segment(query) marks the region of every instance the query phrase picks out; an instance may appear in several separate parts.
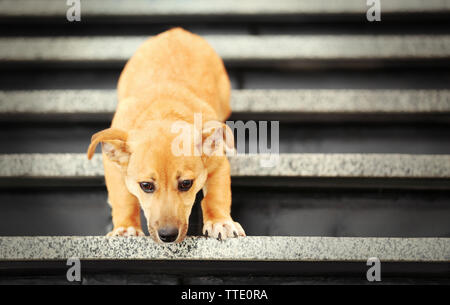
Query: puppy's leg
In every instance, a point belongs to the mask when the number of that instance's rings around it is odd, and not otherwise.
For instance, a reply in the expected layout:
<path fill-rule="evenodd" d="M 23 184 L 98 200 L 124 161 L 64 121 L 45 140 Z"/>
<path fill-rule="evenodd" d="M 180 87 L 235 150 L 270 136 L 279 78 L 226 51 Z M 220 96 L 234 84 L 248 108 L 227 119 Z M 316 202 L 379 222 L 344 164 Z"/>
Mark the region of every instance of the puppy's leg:
<path fill-rule="evenodd" d="M 230 214 L 231 210 L 231 186 L 230 167 L 229 162 L 226 157 L 221 157 L 219 163 L 209 175 L 203 191 L 204 193 L 204 198 L 201 203 L 203 215 L 203 233 L 204 235 L 222 240 L 230 237 L 245 236 L 245 233 L 242 227 L 239 223 L 233 221 Z"/>
<path fill-rule="evenodd" d="M 107 185 L 109 200 L 112 210 L 112 216 L 114 229 L 106 235 L 109 236 L 145 236 L 141 228 L 140 217 L 140 208 L 139 203 L 136 197 L 129 193 L 125 183 L 124 178 L 118 167 L 109 160 L 104 160 L 106 187 Z"/>

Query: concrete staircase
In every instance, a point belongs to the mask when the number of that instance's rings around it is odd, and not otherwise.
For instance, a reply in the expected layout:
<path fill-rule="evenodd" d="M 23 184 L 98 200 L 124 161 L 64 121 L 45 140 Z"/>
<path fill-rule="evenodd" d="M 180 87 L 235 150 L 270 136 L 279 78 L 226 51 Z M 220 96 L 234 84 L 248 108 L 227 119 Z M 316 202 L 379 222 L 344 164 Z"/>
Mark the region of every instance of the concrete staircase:
<path fill-rule="evenodd" d="M 381 260 L 382 283 L 450 283 L 450 45 L 450 1 L 391 1 L 382 3 L 382 23 L 367 23 L 365 1 L 282 1 L 275 5 L 268 1 L 219 1 L 179 2 L 175 7 L 168 1 L 122 1 L 82 2 L 82 23 L 67 22 L 65 1 L 4 1 L 0 2 L 0 165 L 0 283 L 66 283 L 67 258 L 76 256 L 82 260 L 83 283 L 252 284 L 366 283 L 367 259 L 375 256 Z M 179 245 L 159 245 L 147 238 L 107 238 L 102 236 L 110 229 L 110 213 L 107 205 L 100 154 L 88 162 L 84 153 L 93 133 L 108 126 L 116 103 L 115 86 L 123 63 L 145 38 L 173 26 L 181 26 L 205 36 L 224 59 L 232 81 L 232 120 L 280 120 L 280 156 L 276 168 L 262 168 L 259 161 L 267 156 L 245 154 L 247 147 L 232 159 L 233 215 L 251 236 L 222 242 L 199 237 L 202 221 L 198 201 L 191 216 L 190 237 Z"/>

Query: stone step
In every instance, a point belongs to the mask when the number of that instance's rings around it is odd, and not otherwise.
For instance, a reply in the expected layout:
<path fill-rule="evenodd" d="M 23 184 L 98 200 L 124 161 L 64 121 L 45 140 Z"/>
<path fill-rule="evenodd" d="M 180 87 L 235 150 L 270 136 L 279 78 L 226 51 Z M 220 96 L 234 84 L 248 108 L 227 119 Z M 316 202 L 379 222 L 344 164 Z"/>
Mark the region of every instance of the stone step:
<path fill-rule="evenodd" d="M 245 277 L 259 275 L 309 276 L 314 275 L 338 276 L 342 278 L 349 275 L 358 276 L 364 282 L 368 268 L 367 260 L 372 257 L 378 258 L 381 263 L 382 278 L 387 279 L 391 276 L 410 278 L 436 276 L 442 279 L 449 276 L 450 246 L 450 238 L 359 238 L 255 236 L 219 241 L 202 237 L 188 237 L 183 243 L 166 245 L 156 244 L 148 238 L 111 238 L 95 236 L 85 237 L 0 237 L 0 266 L 4 275 L 22 274 L 44 275 L 59 274 L 63 280 L 65 273 L 60 271 L 70 268 L 66 264 L 67 258 L 77 258 L 81 260 L 81 273 L 83 277 L 112 270 L 126 274 L 135 273 L 169 276 L 197 276 L 201 275 L 216 276 L 231 275 Z"/>
<path fill-rule="evenodd" d="M 450 237 L 450 190 L 393 190 L 343 188 L 341 189 L 264 187 L 256 184 L 252 187 L 242 187 L 232 182 L 232 217 L 243 225 L 248 235 L 263 236 L 308 236 L 355 237 Z M 107 190 L 103 185 L 81 187 L 77 181 L 70 185 L 59 188 L 50 187 L 34 188 L 22 183 L 22 188 L 0 188 L 0 236 L 58 236 L 75 235 L 80 236 L 103 235 L 110 231 L 111 211 L 107 201 Z M 193 207 L 189 222 L 189 235 L 200 235 L 202 229 L 201 194 L 199 194 Z M 146 224 L 146 220 L 142 219 L 142 224 Z M 20 218 L 20 226 L 16 225 Z"/>
<path fill-rule="evenodd" d="M 40 236 L 36 237 L 0 237 L 0 261 L 29 260 L 62 260 L 72 257 L 76 257 L 83 260 L 111 259 L 116 260 L 211 260 L 222 261 L 226 260 L 247 261 L 341 261 L 366 262 L 369 257 L 376 257 L 385 262 L 450 262 L 450 238 L 378 238 L 322 237 L 249 236 L 244 238 L 234 238 L 223 241 L 202 237 L 188 237 L 184 242 L 177 244 L 162 245 L 154 242 L 148 237 L 132 237 L 128 238 L 116 237 L 86 236 L 81 237 L 73 236 Z"/>
<path fill-rule="evenodd" d="M 444 123 L 439 122 L 440 116 L 434 114 L 424 118 L 428 121 L 422 123 L 423 116 L 413 117 L 402 117 L 405 121 L 393 116 L 386 118 L 382 116 L 375 122 L 371 121 L 366 115 L 348 118 L 339 116 L 334 119 L 340 122 L 330 121 L 321 121 L 317 118 L 307 118 L 293 122 L 286 122 L 284 116 L 272 117 L 271 119 L 280 119 L 279 130 L 279 153 L 374 153 L 388 154 L 392 153 L 405 154 L 450 154 L 450 141 L 442 140 L 450 138 L 450 126 L 448 117 Z M 88 144 L 93 134 L 110 126 L 111 116 L 106 117 L 100 122 L 97 116 L 90 121 L 85 117 L 44 116 L 19 117 L 24 120 L 20 122 L 16 115 L 1 116 L 0 143 L 9 143 L 5 145 L 0 145 L 0 154 L 47 153 L 85 153 Z M 266 144 L 256 137 L 246 138 L 246 145 L 238 144 L 237 149 L 238 153 L 249 153 L 249 145 L 257 146 Z M 255 121 L 246 124 L 255 124 L 259 134 L 263 134 L 265 121 Z M 254 116 L 239 117 L 235 114 L 231 116 L 231 120 L 240 119 L 254 119 Z M 261 119 L 267 120 L 265 115 Z"/>
<path fill-rule="evenodd" d="M 396 154 L 315 154 L 245 155 L 241 154 L 230 158 L 233 183 L 239 185 L 304 186 L 315 186 L 340 187 L 344 186 L 361 187 L 391 187 L 433 189 L 450 189 L 450 155 L 418 155 Z M 4 187 L 23 186 L 25 181 L 31 185 L 62 185 L 76 181 L 78 185 L 87 185 L 103 183 L 103 168 L 100 154 L 95 155 L 92 161 L 88 161 L 85 154 L 72 154 L 12 154 L 0 155 L 0 185 Z"/>
<path fill-rule="evenodd" d="M 233 90 L 231 101 L 234 119 L 272 119 L 303 122 L 316 121 L 334 121 L 338 120 L 351 121 L 383 120 L 388 121 L 402 119 L 410 121 L 419 120 L 442 120 L 449 121 L 450 115 L 450 90 L 330 90 L 319 89 L 315 90 Z M 0 117 L 4 120 L 11 120 L 16 121 L 21 118 L 25 120 L 65 120 L 69 118 L 73 120 L 110 120 L 117 104 L 116 90 L 37 90 L 35 91 L 0 91 Z"/>
<path fill-rule="evenodd" d="M 312 67 L 346 67 L 354 65 L 361 65 L 368 67 L 391 65 L 398 65 L 404 63 L 417 63 L 422 65 L 431 61 L 448 61 L 450 57 L 450 35 L 435 35 L 431 36 L 423 35 L 378 35 L 374 36 L 366 35 L 268 35 L 260 36 L 238 35 L 207 35 L 205 37 L 229 66 L 266 66 L 307 68 Z M 17 64 L 55 66 L 61 67 L 86 65 L 91 66 L 122 66 L 147 37 L 136 36 L 110 37 L 98 37 L 39 37 L 27 38 L 23 37 L 5 38 L 0 38 L 0 61 L 4 66 Z"/>
<path fill-rule="evenodd" d="M 326 0 L 315 0 L 305 1 L 285 0 L 276 2 L 251 0 L 244 1 L 234 0 L 221 0 L 212 2 L 206 0 L 196 1 L 192 3 L 167 1 L 150 1 L 140 0 L 131 2 L 124 0 L 109 0 L 105 1 L 87 1 L 81 5 L 81 20 L 103 20 L 107 18 L 117 18 L 127 22 L 139 20 L 151 23 L 169 21 L 206 21 L 210 22 L 237 21 L 253 22 L 258 21 L 293 21 L 298 22 L 327 20 L 331 19 L 364 21 L 368 7 L 365 1 L 357 0 L 336 0 L 331 2 Z M 62 22 L 66 22 L 66 12 L 68 8 L 65 1 L 39 0 L 30 1 L 18 0 L 2 0 L 0 4 L 0 18 L 40 18 L 51 17 Z M 388 18 L 392 15 L 406 15 L 411 14 L 422 18 L 426 15 L 433 14 L 448 14 L 450 10 L 450 2 L 446 0 L 429 0 L 425 2 L 420 0 L 398 1 L 392 1 L 383 2 L 381 8 L 383 16 Z"/>

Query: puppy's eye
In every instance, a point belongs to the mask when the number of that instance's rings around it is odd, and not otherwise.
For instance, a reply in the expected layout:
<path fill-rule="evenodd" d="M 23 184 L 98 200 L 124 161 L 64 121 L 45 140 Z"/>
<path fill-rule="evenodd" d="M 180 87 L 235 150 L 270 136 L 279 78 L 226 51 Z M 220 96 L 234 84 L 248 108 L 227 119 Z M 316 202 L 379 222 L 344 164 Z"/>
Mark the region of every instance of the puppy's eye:
<path fill-rule="evenodd" d="M 155 190 L 155 186 L 153 182 L 140 182 L 139 184 L 142 190 L 147 193 L 153 193 Z"/>
<path fill-rule="evenodd" d="M 187 191 L 192 187 L 193 181 L 194 180 L 182 180 L 184 181 L 180 181 L 178 185 L 178 189 L 181 191 Z"/>

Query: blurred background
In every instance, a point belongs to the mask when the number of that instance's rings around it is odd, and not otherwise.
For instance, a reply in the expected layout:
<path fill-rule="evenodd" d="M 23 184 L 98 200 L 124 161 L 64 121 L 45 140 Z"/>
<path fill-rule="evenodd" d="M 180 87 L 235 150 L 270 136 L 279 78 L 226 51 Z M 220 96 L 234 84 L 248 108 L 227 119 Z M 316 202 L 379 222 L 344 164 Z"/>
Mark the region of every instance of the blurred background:
<path fill-rule="evenodd" d="M 345 177 L 298 176 L 283 180 L 285 176 L 256 178 L 252 175 L 233 177 L 233 217 L 244 226 L 248 235 L 391 237 L 450 237 L 450 198 L 447 156 L 450 152 L 450 67 L 450 1 L 381 1 L 380 21 L 368 21 L 366 12 L 372 7 L 360 1 L 81 1 L 81 21 L 68 21 L 66 1 L 37 0 L 33 1 L 0 1 L 0 151 L 1 157 L 0 236 L 69 235 L 104 235 L 110 228 L 110 211 L 106 201 L 107 196 L 101 175 L 93 177 L 66 171 L 59 161 L 63 155 L 70 159 L 85 153 L 92 134 L 109 126 L 116 100 L 114 89 L 125 61 L 145 38 L 177 26 L 206 37 L 224 59 L 233 87 L 233 120 L 279 120 L 280 154 L 348 154 L 363 163 L 367 154 L 401 154 L 410 157 L 427 155 L 434 166 L 424 174 L 415 174 L 417 164 L 406 162 L 405 175 L 400 179 L 387 168 L 385 176 Z M 199 234 L 201 218 L 197 203 L 191 218 L 190 234 Z M 399 165 L 387 156 L 386 167 Z M 45 154 L 44 159 L 36 161 L 31 154 Z M 13 154 L 14 160 L 4 157 Z"/>

